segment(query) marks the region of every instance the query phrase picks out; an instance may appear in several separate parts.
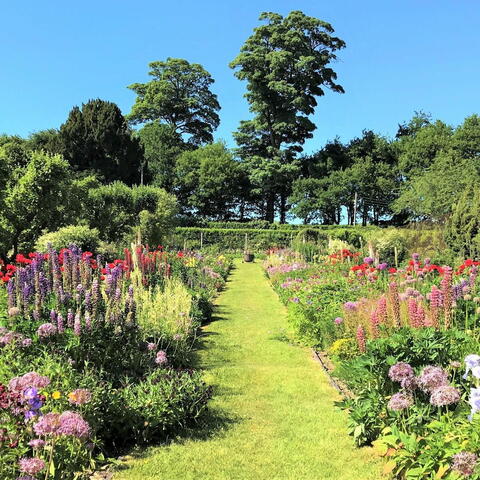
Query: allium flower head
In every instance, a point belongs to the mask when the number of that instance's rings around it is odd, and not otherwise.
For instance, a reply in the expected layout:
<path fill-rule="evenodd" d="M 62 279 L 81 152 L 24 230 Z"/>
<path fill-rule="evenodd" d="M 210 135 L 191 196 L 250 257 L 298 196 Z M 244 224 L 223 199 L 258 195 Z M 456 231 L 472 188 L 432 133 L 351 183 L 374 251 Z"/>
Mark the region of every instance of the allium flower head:
<path fill-rule="evenodd" d="M 20 314 L 20 309 L 17 307 L 11 307 L 8 311 L 9 316 L 16 316 Z"/>
<path fill-rule="evenodd" d="M 337 325 L 341 325 L 339 324 L 343 323 L 343 318 L 341 317 L 337 317 L 334 319 L 334 323 Z"/>
<path fill-rule="evenodd" d="M 460 400 L 460 393 L 458 389 L 452 386 L 448 385 L 443 385 L 433 390 L 430 399 L 430 403 L 435 406 L 443 406 L 450 405 L 456 403 Z"/>
<path fill-rule="evenodd" d="M 40 436 L 55 435 L 57 432 L 60 425 L 60 419 L 59 421 L 60 415 L 57 413 L 47 413 L 41 417 L 39 421 L 33 426 L 35 433 Z"/>
<path fill-rule="evenodd" d="M 89 436 L 90 432 L 90 428 L 89 424 L 85 421 L 81 415 L 75 412 L 69 411 L 64 411 L 59 417 L 59 422 L 60 424 L 57 430 L 57 435 L 61 435 L 74 436 L 78 438 L 85 438 Z"/>
<path fill-rule="evenodd" d="M 437 388 L 441 386 L 448 385 L 448 376 L 446 372 L 440 367 L 436 366 L 426 366 L 423 370 L 420 376 L 417 378 L 417 382 L 420 388 L 425 392 L 430 393 Z"/>
<path fill-rule="evenodd" d="M 348 311 L 352 311 L 356 310 L 358 306 L 357 302 L 353 302 L 349 301 L 344 303 L 344 309 Z"/>
<path fill-rule="evenodd" d="M 413 400 L 411 396 L 404 393 L 400 392 L 393 395 L 389 401 L 387 406 L 390 410 L 399 411 L 408 408 L 413 405 Z"/>
<path fill-rule="evenodd" d="M 47 376 L 42 376 L 35 372 L 30 372 L 22 376 L 11 379 L 8 387 L 11 392 L 19 393 L 19 394 L 23 393 L 26 389 L 31 388 L 42 389 L 50 384 L 50 380 Z"/>
<path fill-rule="evenodd" d="M 157 352 L 155 362 L 156 363 L 159 365 L 165 365 L 168 361 L 168 359 L 165 351 L 161 350 Z"/>
<path fill-rule="evenodd" d="M 363 261 L 365 261 L 363 262 L 369 265 L 372 265 L 374 263 L 374 259 L 370 257 L 365 257 Z"/>
<path fill-rule="evenodd" d="M 414 373 L 413 369 L 408 363 L 402 362 L 398 362 L 398 363 L 390 367 L 388 375 L 392 381 L 398 382 L 402 382 L 404 379 L 413 377 Z"/>
<path fill-rule="evenodd" d="M 147 343 L 147 350 L 152 351 L 156 349 L 157 347 L 158 346 L 154 343 L 152 342 L 148 342 L 150 343 Z"/>
<path fill-rule="evenodd" d="M 469 476 L 473 474 L 477 465 L 478 460 L 478 456 L 473 453 L 464 451 L 456 454 L 452 458 L 453 462 L 451 467 L 453 471 L 455 471 L 465 476 Z"/>
<path fill-rule="evenodd" d="M 40 325 L 37 331 L 38 336 L 42 338 L 46 338 L 54 335 L 58 332 L 56 326 L 51 323 L 45 323 L 41 325 Z"/>
<path fill-rule="evenodd" d="M 37 438 L 38 439 L 33 439 L 27 444 L 33 448 L 40 448 L 44 447 L 46 443 L 44 440 Z"/>
<path fill-rule="evenodd" d="M 35 457 L 26 457 L 19 460 L 19 465 L 20 471 L 26 473 L 30 475 L 34 475 L 42 471 L 45 467 L 45 463 L 42 459 Z"/>

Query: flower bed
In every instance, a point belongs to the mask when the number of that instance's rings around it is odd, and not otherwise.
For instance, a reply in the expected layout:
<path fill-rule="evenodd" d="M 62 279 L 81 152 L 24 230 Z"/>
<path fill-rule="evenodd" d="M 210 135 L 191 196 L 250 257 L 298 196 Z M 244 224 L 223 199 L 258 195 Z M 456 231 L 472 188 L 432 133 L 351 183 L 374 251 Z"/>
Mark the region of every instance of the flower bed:
<path fill-rule="evenodd" d="M 480 287 L 477 277 L 479 263 L 468 259 L 456 268 L 434 265 L 427 259 L 422 261 L 417 254 L 403 267 L 394 269 L 367 256 L 361 263 L 355 260 L 359 256 L 342 251 L 325 257 L 317 264 L 304 264 L 300 270 L 289 267 L 302 262 L 293 252 L 275 251 L 267 259 L 265 267 L 274 287 L 288 307 L 290 320 L 298 337 L 308 344 L 327 350 L 335 365 L 334 375 L 345 383 L 354 395 L 338 404 L 349 411 L 350 431 L 358 445 L 374 444 L 379 452 L 387 458 L 385 473 L 399 479 L 480 478 L 477 456 L 480 452 L 480 438 L 478 431 L 480 421 L 480 357 L 475 354 L 480 353 Z M 465 372 L 460 371 L 465 362 Z"/>
<path fill-rule="evenodd" d="M 161 249 L 150 251 L 140 246 L 125 252 L 125 258 L 107 264 L 90 253 L 73 248 L 17 256 L 15 264 L 1 266 L 1 278 L 5 287 L 0 290 L 0 414 L 2 419 L 0 431 L 0 478 L 7 480 L 19 478 L 65 479 L 86 478 L 105 460 L 105 456 L 136 443 L 146 443 L 158 440 L 195 420 L 205 409 L 210 393 L 199 373 L 191 369 L 191 355 L 199 325 L 209 317 L 213 297 L 224 284 L 231 263 L 224 257 L 205 257 L 189 252 L 166 252 Z"/>

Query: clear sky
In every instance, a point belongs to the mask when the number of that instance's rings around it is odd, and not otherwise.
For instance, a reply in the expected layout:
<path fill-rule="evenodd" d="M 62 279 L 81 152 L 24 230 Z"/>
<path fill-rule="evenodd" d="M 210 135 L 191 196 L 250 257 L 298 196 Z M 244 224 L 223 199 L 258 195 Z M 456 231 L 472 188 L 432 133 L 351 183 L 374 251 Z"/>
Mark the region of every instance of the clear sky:
<path fill-rule="evenodd" d="M 347 90 L 344 95 L 330 93 L 320 99 L 314 120 L 318 127 L 314 138 L 306 144 L 306 151 L 315 150 L 337 135 L 346 141 L 368 128 L 392 137 L 399 123 L 409 119 L 415 110 L 423 110 L 453 125 L 460 123 L 465 116 L 480 112 L 480 33 L 480 2 L 476 0 L 313 0 L 244 0 L 232 2 L 227 0 L 177 1 L 151 0 L 83 0 L 79 2 L 52 0 L 26 0 L 12 1 L 0 0 L 2 18 L 0 32 L 0 133 L 27 135 L 33 131 L 60 126 L 72 107 L 95 97 L 115 102 L 128 114 L 135 95 L 125 87 L 131 83 L 147 81 L 148 62 L 176 56 L 202 64 L 216 80 L 212 90 L 218 94 L 221 107 L 221 124 L 215 136 L 233 146 L 231 134 L 240 120 L 249 118 L 248 106 L 243 96 L 245 86 L 235 78 L 228 65 L 258 22 L 261 11 L 273 11 L 284 14 L 297 9 L 331 23 L 337 34 L 348 43 L 335 66 L 339 82 Z"/>

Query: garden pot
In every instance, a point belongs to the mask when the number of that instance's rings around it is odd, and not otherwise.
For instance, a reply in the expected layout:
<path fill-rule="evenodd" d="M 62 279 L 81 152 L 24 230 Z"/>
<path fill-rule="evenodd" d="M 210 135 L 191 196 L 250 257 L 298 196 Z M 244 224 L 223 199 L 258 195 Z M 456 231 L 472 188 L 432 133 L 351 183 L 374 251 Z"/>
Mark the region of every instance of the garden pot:
<path fill-rule="evenodd" d="M 244 256 L 244 261 L 247 262 L 253 262 L 254 258 L 254 254 L 252 253 L 245 253 Z"/>

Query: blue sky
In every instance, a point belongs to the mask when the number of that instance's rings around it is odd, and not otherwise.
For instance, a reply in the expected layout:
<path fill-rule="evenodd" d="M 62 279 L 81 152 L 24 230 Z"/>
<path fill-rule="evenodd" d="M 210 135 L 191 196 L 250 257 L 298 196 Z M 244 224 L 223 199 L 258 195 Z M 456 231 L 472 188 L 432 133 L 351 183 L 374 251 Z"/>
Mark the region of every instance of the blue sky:
<path fill-rule="evenodd" d="M 26 0 L 19 2 L 1 2 L 2 24 L 0 31 L 0 133 L 25 135 L 37 130 L 59 126 L 66 118 L 71 107 L 95 97 L 116 102 L 126 114 L 134 102 L 134 94 L 125 87 L 131 83 L 147 81 L 148 62 L 172 56 L 200 63 L 210 72 L 216 81 L 213 88 L 222 106 L 221 121 L 216 137 L 233 146 L 231 135 L 240 120 L 249 118 L 248 106 L 243 96 L 245 86 L 235 78 L 228 65 L 258 22 L 260 11 L 273 11 L 285 14 L 296 9 L 330 22 L 347 45 L 334 67 L 346 91 L 344 95 L 330 93 L 320 99 L 314 120 L 318 127 L 314 138 L 306 143 L 305 151 L 315 150 L 337 135 L 346 140 L 359 135 L 364 127 L 391 136 L 395 134 L 398 123 L 409 119 L 415 110 L 423 110 L 453 125 L 460 123 L 465 116 L 479 112 L 480 42 L 480 3 L 474 0 L 405 0 L 401 1 L 378 0 L 243 0 L 238 2 L 205 0 L 147 1 L 104 0 L 75 2 Z"/>

